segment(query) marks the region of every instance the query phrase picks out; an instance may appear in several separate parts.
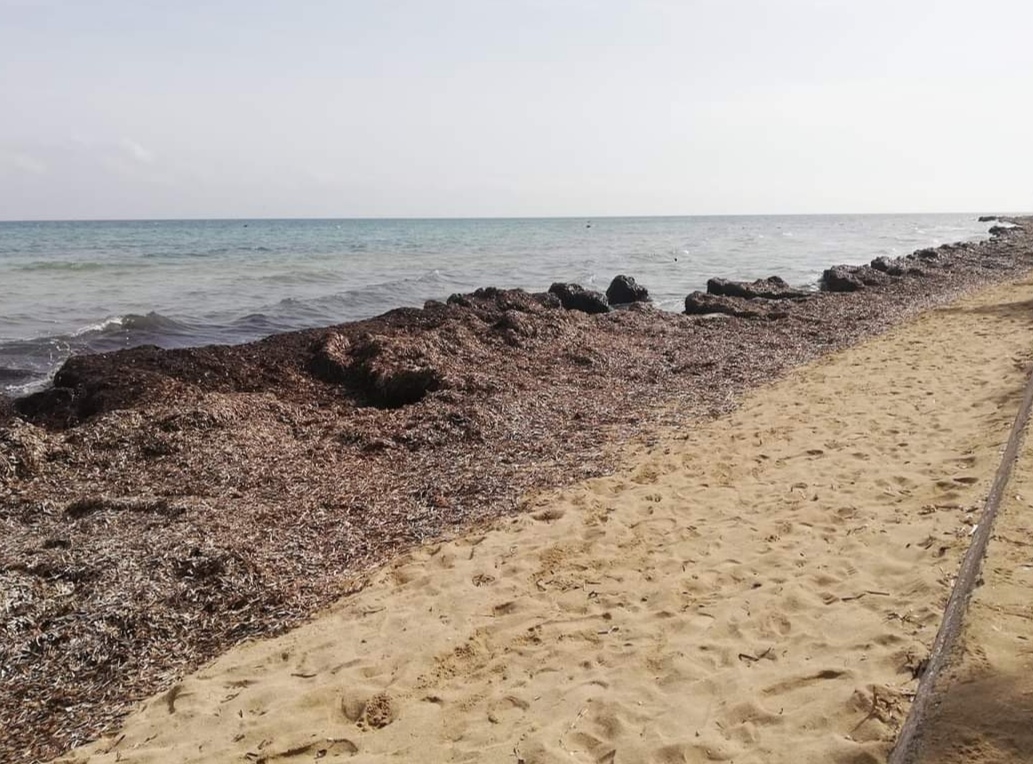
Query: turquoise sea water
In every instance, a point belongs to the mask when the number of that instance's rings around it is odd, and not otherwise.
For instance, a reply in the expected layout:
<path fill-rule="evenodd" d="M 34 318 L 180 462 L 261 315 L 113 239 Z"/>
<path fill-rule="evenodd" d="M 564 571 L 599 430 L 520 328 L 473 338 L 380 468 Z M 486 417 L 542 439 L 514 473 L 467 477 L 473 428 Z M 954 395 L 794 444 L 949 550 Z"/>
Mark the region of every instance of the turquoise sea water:
<path fill-rule="evenodd" d="M 823 269 L 833 264 L 866 262 L 879 255 L 904 255 L 917 248 L 985 236 L 987 227 L 971 215 L 759 216 L 563 219 L 133 221 L 113 222 L 0 222 L 0 391 L 19 395 L 43 384 L 71 353 L 102 351 L 148 343 L 167 347 L 246 341 L 280 331 L 347 321 L 489 285 L 544 290 L 554 281 L 574 281 L 603 291 L 617 273 L 630 274 L 649 289 L 661 307 L 678 310 L 687 294 L 714 276 L 749 279 L 776 274 L 797 285 L 814 284 Z"/>

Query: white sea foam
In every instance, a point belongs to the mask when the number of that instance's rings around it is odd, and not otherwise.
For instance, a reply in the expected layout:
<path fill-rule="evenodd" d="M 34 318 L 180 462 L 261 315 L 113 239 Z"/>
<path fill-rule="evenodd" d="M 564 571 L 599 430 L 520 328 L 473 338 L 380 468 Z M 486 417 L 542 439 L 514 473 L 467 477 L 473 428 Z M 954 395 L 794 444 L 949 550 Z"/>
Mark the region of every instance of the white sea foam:
<path fill-rule="evenodd" d="M 84 326 L 72 332 L 69 336 L 78 337 L 91 333 L 103 331 L 111 327 L 124 325 L 125 316 L 113 316 L 102 320 L 102 321 Z"/>

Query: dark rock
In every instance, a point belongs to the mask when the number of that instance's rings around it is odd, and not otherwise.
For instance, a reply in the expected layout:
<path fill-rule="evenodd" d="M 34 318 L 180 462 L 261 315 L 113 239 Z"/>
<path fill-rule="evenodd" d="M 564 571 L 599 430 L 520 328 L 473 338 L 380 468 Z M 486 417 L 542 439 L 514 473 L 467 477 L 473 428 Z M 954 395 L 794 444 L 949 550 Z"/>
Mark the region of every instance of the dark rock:
<path fill-rule="evenodd" d="M 978 222 L 990 222 L 998 220 L 998 216 L 990 215 L 986 215 L 978 217 Z"/>
<path fill-rule="evenodd" d="M 826 270 L 821 277 L 820 284 L 822 290 L 830 292 L 846 292 L 857 291 L 869 286 L 882 286 L 892 283 L 892 277 L 887 273 L 868 265 L 854 266 L 840 265 Z"/>
<path fill-rule="evenodd" d="M 934 261 L 940 259 L 941 253 L 936 249 L 930 247 L 915 251 L 910 257 L 926 261 Z"/>
<path fill-rule="evenodd" d="M 854 274 L 867 286 L 884 286 L 892 283 L 892 279 L 890 275 L 875 269 L 868 265 L 861 265 L 853 268 Z"/>
<path fill-rule="evenodd" d="M 685 298 L 685 314 L 692 315 L 702 315 L 721 314 L 744 318 L 754 318 L 773 319 L 784 318 L 788 313 L 783 305 L 775 302 L 776 308 L 769 301 L 761 300 L 750 300 L 745 298 L 708 294 L 696 290 Z"/>
<path fill-rule="evenodd" d="M 620 305 L 648 301 L 649 294 L 646 288 L 638 284 L 632 276 L 618 275 L 611 282 L 606 292 L 606 297 L 610 305 Z"/>
<path fill-rule="evenodd" d="M 562 303 L 556 295 L 550 292 L 539 292 L 537 293 L 532 293 L 530 296 L 537 304 L 546 309 L 563 309 Z"/>
<path fill-rule="evenodd" d="M 605 296 L 599 292 L 588 290 L 577 284 L 557 282 L 551 285 L 548 291 L 557 297 L 563 307 L 568 310 L 576 310 L 591 314 L 605 313 L 609 311 L 610 307 Z"/>
<path fill-rule="evenodd" d="M 745 298 L 747 299 L 760 298 L 772 300 L 799 299 L 805 299 L 811 296 L 810 292 L 790 287 L 787 282 L 777 276 L 772 276 L 765 279 L 759 279 L 752 282 L 746 282 L 734 281 L 721 278 L 710 278 L 707 283 L 707 293 L 711 295 Z"/>
<path fill-rule="evenodd" d="M 1004 236 L 1013 235 L 1022 231 L 1022 229 L 1017 226 L 1004 226 L 994 225 L 989 230 L 989 234 L 992 236 Z"/>
<path fill-rule="evenodd" d="M 865 289 L 865 283 L 848 266 L 837 266 L 824 271 L 820 280 L 820 287 L 823 291 L 832 292 L 851 292 Z"/>
<path fill-rule="evenodd" d="M 895 277 L 901 277 L 909 274 L 910 269 L 906 262 L 899 258 L 890 258 L 885 256 L 881 256 L 871 261 L 870 266 L 873 269 Z"/>

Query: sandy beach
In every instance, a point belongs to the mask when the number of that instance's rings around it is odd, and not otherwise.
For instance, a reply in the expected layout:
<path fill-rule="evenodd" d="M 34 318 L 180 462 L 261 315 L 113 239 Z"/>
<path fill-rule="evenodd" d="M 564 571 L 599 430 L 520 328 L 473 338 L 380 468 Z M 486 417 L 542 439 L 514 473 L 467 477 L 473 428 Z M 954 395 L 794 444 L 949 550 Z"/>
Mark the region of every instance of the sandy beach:
<path fill-rule="evenodd" d="M 669 429 L 652 445 L 629 445 L 617 474 L 530 497 L 526 513 L 470 535 L 411 551 L 309 624 L 276 639 L 243 644 L 140 706 L 119 732 L 60 760 L 66 762 L 389 760 L 525 762 L 878 762 L 885 758 L 904 715 L 974 521 L 1017 407 L 1029 362 L 1033 281 L 990 288 L 907 322 L 874 339 L 793 371 L 785 378 L 745 396 L 738 410 L 704 424 Z M 1011 616 L 999 602 L 980 612 L 981 630 Z"/>
<path fill-rule="evenodd" d="M 686 297 L 684 315 L 639 302 L 612 310 L 608 296 L 557 283 L 547 294 L 487 288 L 356 322 L 271 336 L 252 343 L 166 350 L 148 346 L 69 358 L 45 390 L 16 400 L 0 397 L 0 607 L 7 615 L 0 638 L 0 761 L 45 761 L 116 730 L 137 704 L 247 640 L 282 635 L 366 584 L 371 574 L 400 556 L 530 512 L 526 497 L 619 471 L 633 443 L 656 444 L 664 431 L 691 431 L 736 409 L 744 394 L 979 288 L 1014 281 L 1033 266 L 1029 220 L 1018 218 L 990 228 L 991 238 L 826 269 L 821 290 L 799 289 L 774 276 L 747 283 L 715 279 Z"/>

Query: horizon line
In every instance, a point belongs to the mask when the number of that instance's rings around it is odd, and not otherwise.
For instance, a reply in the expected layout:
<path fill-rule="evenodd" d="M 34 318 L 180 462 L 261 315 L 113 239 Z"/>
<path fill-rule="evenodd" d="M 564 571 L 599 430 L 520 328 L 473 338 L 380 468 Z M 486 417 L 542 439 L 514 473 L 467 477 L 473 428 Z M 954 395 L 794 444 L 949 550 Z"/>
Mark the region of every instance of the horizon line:
<path fill-rule="evenodd" d="M 123 223 L 172 222 L 240 222 L 263 221 L 445 221 L 538 220 L 582 220 L 590 222 L 594 220 L 638 219 L 706 218 L 767 217 L 903 216 L 930 215 L 970 215 L 1021 216 L 1029 213 L 1011 211 L 990 213 L 970 210 L 960 211 L 947 210 L 934 212 L 858 212 L 728 213 L 597 215 L 539 215 L 417 216 L 309 216 L 207 217 L 57 218 L 0 218 L 0 224 L 9 223 Z"/>

